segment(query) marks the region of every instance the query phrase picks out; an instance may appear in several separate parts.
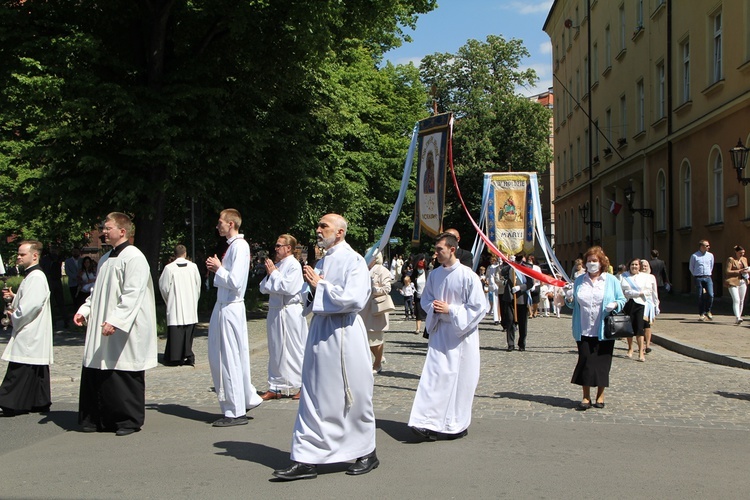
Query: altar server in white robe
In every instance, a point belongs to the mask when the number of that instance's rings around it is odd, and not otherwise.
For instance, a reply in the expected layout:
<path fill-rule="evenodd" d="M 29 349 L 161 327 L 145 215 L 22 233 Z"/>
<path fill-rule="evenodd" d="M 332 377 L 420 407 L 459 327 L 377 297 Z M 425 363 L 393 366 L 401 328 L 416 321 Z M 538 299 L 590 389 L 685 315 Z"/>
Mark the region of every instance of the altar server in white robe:
<path fill-rule="evenodd" d="M 192 348 L 194 332 L 198 319 L 197 310 L 201 287 L 201 276 L 196 264 L 187 259 L 187 248 L 183 245 L 176 245 L 174 252 L 175 260 L 165 266 L 159 280 L 159 286 L 160 292 L 166 304 L 168 332 L 163 361 L 166 365 L 178 366 L 183 365 L 194 366 L 195 358 Z"/>
<path fill-rule="evenodd" d="M 443 232 L 436 240 L 436 255 L 441 266 L 433 270 L 428 277 L 422 297 L 422 307 L 427 312 L 426 326 L 429 338 L 427 355 L 408 423 L 414 433 L 426 440 L 453 439 L 465 436 L 471 421 L 472 403 L 480 372 L 480 359 L 478 325 L 485 315 L 488 306 L 479 277 L 469 268 L 460 264 L 454 254 L 458 244 L 455 236 Z"/>
<path fill-rule="evenodd" d="M 8 316 L 11 322 L 13 330 L 1 359 L 8 361 L 7 371 L 0 388 L 0 404 L 5 418 L 29 412 L 47 412 L 51 404 L 50 373 L 49 365 L 53 363 L 53 336 L 50 297 L 46 276 L 39 266 L 39 260 L 43 247 L 42 243 L 37 241 L 23 241 L 18 248 L 17 264 L 23 266 L 25 277 L 19 286 L 16 295 L 9 289 L 3 289 L 4 296 L 12 298 L 11 311 Z"/>
<path fill-rule="evenodd" d="M 290 397 L 296 400 L 300 397 L 302 363 L 308 332 L 308 326 L 305 318 L 301 292 L 304 284 L 301 265 L 296 259 L 294 254 L 297 244 L 297 239 L 287 233 L 277 237 L 275 248 L 276 264 L 270 259 L 266 259 L 265 263 L 267 275 L 261 282 L 259 287 L 261 292 L 269 295 L 267 322 L 267 336 L 269 356 L 268 365 L 268 391 L 260 395 L 263 400 L 279 399 L 283 397 Z"/>
<path fill-rule="evenodd" d="M 217 300 L 210 319 L 208 346 L 208 358 L 215 390 L 217 394 L 223 417 L 213 422 L 213 427 L 228 427 L 248 424 L 246 412 L 260 405 L 262 401 L 251 381 L 251 376 L 247 322 L 244 299 L 250 267 L 250 251 L 249 244 L 239 232 L 242 221 L 240 213 L 234 209 L 225 209 L 221 213 L 216 227 L 220 235 L 227 238 L 228 248 L 221 259 L 215 255 L 207 259 L 206 264 L 209 271 L 215 273 L 214 284 L 217 289 Z"/>
<path fill-rule="evenodd" d="M 290 467 L 274 471 L 273 475 L 283 480 L 309 479 L 317 476 L 317 465 L 356 460 L 347 470 L 347 474 L 354 475 L 368 473 L 379 465 L 375 450 L 375 422 L 372 399 L 373 395 L 373 379 L 367 333 L 359 313 L 368 302 L 371 286 L 368 267 L 363 257 L 354 251 L 345 240 L 347 224 L 344 218 L 336 214 L 328 214 L 319 221 L 316 232 L 319 246 L 326 249 L 326 254 L 316 265 L 315 270 L 308 266 L 303 267 L 303 275 L 311 290 L 306 295 L 306 312 L 313 313 L 304 355 L 300 404 L 293 434 L 291 456 L 293 463 Z"/>
<path fill-rule="evenodd" d="M 145 370 L 157 366 L 157 339 L 154 292 L 149 265 L 143 253 L 128 241 L 135 231 L 130 216 L 114 211 L 106 217 L 103 228 L 104 242 L 114 247 L 100 261 L 98 277 L 91 294 L 74 316 L 74 323 L 79 326 L 87 324 L 79 404 L 79 420 L 84 432 L 113 431 L 119 436 L 126 436 L 141 430 L 145 417 Z"/>

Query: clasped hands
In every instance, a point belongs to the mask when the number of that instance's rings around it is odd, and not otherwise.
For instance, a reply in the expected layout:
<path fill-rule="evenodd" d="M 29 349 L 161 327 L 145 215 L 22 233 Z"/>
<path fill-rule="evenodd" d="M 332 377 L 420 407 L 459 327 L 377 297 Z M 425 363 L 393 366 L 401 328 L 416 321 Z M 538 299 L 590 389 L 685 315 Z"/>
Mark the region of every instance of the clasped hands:
<path fill-rule="evenodd" d="M 316 288 L 319 281 L 325 278 L 321 273 L 320 275 L 316 273 L 315 269 L 310 266 L 306 265 L 303 268 L 303 277 L 305 281 L 309 284 L 312 289 Z"/>

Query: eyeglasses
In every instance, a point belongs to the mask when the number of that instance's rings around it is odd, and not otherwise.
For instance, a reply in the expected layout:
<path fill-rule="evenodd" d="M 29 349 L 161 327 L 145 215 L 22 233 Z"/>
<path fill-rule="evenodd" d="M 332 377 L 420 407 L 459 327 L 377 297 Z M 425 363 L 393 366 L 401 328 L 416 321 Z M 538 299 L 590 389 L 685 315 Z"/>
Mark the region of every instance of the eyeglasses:
<path fill-rule="evenodd" d="M 275 248 L 279 248 L 285 246 L 291 246 L 288 244 L 277 244 L 276 243 Z"/>

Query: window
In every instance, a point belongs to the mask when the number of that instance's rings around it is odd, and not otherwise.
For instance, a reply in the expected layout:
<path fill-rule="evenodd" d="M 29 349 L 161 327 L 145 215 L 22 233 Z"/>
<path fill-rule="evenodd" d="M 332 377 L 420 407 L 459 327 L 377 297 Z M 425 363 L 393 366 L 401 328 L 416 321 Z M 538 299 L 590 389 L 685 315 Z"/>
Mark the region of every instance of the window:
<path fill-rule="evenodd" d="M 584 59 L 583 63 L 584 71 L 584 78 L 583 85 L 585 85 L 585 91 L 583 95 L 588 95 L 590 91 L 589 67 L 588 62 L 588 57 L 585 56 Z"/>
<path fill-rule="evenodd" d="M 597 43 L 592 44 L 592 51 L 591 55 L 592 59 L 592 82 L 598 81 L 599 70 L 598 69 L 598 58 Z"/>
<path fill-rule="evenodd" d="M 576 68 L 576 74 L 575 76 L 576 80 L 575 95 L 576 101 L 580 102 L 581 91 L 581 87 L 580 70 Z"/>
<path fill-rule="evenodd" d="M 642 78 L 637 83 L 637 95 L 638 103 L 637 118 L 636 131 L 637 133 L 645 130 L 645 106 L 644 83 Z"/>
<path fill-rule="evenodd" d="M 712 223 L 718 223 L 723 221 L 723 167 L 721 153 L 715 149 L 712 164 L 713 168 L 711 174 L 711 191 L 713 195 L 711 201 L 710 214 Z"/>
<path fill-rule="evenodd" d="M 607 109 L 605 115 L 605 129 L 606 137 L 608 144 L 604 148 L 610 147 L 610 144 L 612 144 L 612 114 L 611 109 Z"/>
<path fill-rule="evenodd" d="M 681 44 L 682 64 L 682 103 L 684 103 L 690 100 L 690 48 L 689 39 L 687 39 Z"/>
<path fill-rule="evenodd" d="M 638 0 L 636 10 L 636 25 L 635 29 L 637 30 L 643 27 L 644 26 L 643 11 L 643 0 Z"/>
<path fill-rule="evenodd" d="M 711 83 L 717 82 L 723 78 L 722 71 L 722 14 L 720 9 L 712 16 L 713 38 L 713 51 L 712 55 L 713 59 L 712 63 L 713 69 L 713 80 Z"/>
<path fill-rule="evenodd" d="M 593 141 L 593 155 L 598 157 L 599 153 L 600 155 L 599 148 L 599 124 L 598 119 L 593 122 L 594 125 L 592 133 Z"/>
<path fill-rule="evenodd" d="M 564 149 L 563 152 L 563 161 L 562 178 L 563 182 L 567 181 L 568 177 L 567 172 L 568 167 L 567 158 L 567 153 Z"/>
<path fill-rule="evenodd" d="M 620 37 L 620 50 L 626 50 L 626 17 L 624 4 L 621 4 L 619 8 Z"/>
<path fill-rule="evenodd" d="M 584 131 L 584 138 L 585 144 L 584 142 L 585 154 L 585 167 L 589 167 L 591 164 L 591 156 L 590 143 L 589 130 L 587 127 Z"/>
<path fill-rule="evenodd" d="M 568 115 L 571 115 L 573 111 L 574 105 L 572 91 L 573 93 L 573 80 L 574 79 L 570 78 L 568 84 L 568 90 L 567 94 L 568 100 Z"/>
<path fill-rule="evenodd" d="M 665 109 L 666 105 L 665 100 L 665 71 L 664 62 L 660 61 L 657 65 L 656 71 L 657 75 L 657 91 L 656 114 L 657 119 L 665 118 Z"/>
<path fill-rule="evenodd" d="M 667 210 L 667 196 L 666 177 L 663 171 L 660 170 L 657 177 L 657 185 L 658 193 L 657 191 L 656 228 L 658 230 L 666 230 Z"/>
<path fill-rule="evenodd" d="M 581 141 L 580 137 L 577 137 L 576 142 L 576 173 L 580 173 L 582 169 L 582 165 L 583 161 L 582 162 L 581 147 Z"/>
<path fill-rule="evenodd" d="M 569 180 L 571 180 L 571 182 L 573 178 L 574 162 L 573 151 L 573 147 L 572 144 L 569 144 L 569 160 L 570 164 L 569 173 Z"/>
<path fill-rule="evenodd" d="M 684 162 L 682 166 L 681 183 L 681 190 L 680 211 L 682 215 L 681 224 L 682 227 L 690 227 L 692 224 L 692 202 L 691 179 L 691 168 L 688 162 Z"/>
<path fill-rule="evenodd" d="M 605 63 L 607 67 L 611 67 L 612 63 L 611 44 L 611 32 L 610 27 L 608 24 L 605 28 Z"/>
<path fill-rule="evenodd" d="M 627 109 L 626 96 L 622 95 L 620 98 L 620 133 L 619 138 L 623 138 L 627 137 Z"/>
<path fill-rule="evenodd" d="M 566 41 L 565 32 L 563 32 L 562 35 L 562 44 L 563 54 L 565 53 L 566 47 Z"/>

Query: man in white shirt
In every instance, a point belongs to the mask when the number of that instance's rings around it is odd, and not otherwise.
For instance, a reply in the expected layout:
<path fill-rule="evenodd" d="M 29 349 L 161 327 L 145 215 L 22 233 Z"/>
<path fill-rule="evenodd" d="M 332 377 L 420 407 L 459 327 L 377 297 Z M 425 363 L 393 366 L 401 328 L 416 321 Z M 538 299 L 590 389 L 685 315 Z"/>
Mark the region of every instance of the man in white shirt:
<path fill-rule="evenodd" d="M 279 399 L 283 397 L 290 397 L 296 400 L 300 397 L 302 363 L 308 332 L 308 325 L 303 313 L 304 309 L 302 290 L 304 284 L 301 265 L 296 259 L 294 254 L 297 244 L 297 239 L 287 233 L 278 237 L 275 245 L 276 263 L 266 258 L 265 265 L 267 274 L 258 287 L 262 293 L 270 295 L 268 304 L 267 331 L 269 357 L 268 366 L 268 391 L 260 395 L 263 400 Z"/>
<path fill-rule="evenodd" d="M 306 297 L 306 313 L 313 312 L 303 362 L 301 399 L 293 434 L 291 458 L 294 462 L 290 467 L 274 471 L 272 475 L 283 480 L 311 479 L 317 477 L 317 465 L 357 460 L 346 470 L 349 475 L 365 474 L 379 466 L 375 450 L 375 420 L 373 406 L 373 377 L 368 339 L 364 324 L 358 313 L 367 305 L 371 290 L 371 284 L 368 267 L 363 257 L 354 251 L 345 240 L 347 221 L 338 214 L 329 214 L 321 218 L 316 229 L 318 246 L 326 250 L 326 254 L 316 265 L 315 269 L 308 266 L 303 267 L 303 276 L 309 287 Z"/>
<path fill-rule="evenodd" d="M 42 243 L 37 241 L 23 241 L 18 248 L 17 264 L 24 267 L 25 277 L 15 294 L 9 289 L 3 289 L 4 297 L 12 298 L 11 311 L 8 315 L 13 327 L 13 331 L 1 359 L 9 362 L 4 380 L 0 386 L 0 404 L 5 418 L 30 412 L 47 412 L 51 404 L 50 375 L 49 365 L 53 362 L 52 338 L 53 334 L 50 301 L 50 292 L 46 277 L 39 265 L 39 260 L 43 247 Z"/>
<path fill-rule="evenodd" d="M 145 370 L 157 366 L 157 338 L 154 293 L 149 264 L 141 251 L 128 242 L 135 230 L 130 217 L 123 213 L 113 212 L 106 217 L 103 229 L 105 242 L 114 247 L 99 260 L 99 272 L 92 293 L 74 316 L 74 323 L 80 327 L 87 323 L 79 406 L 79 420 L 84 432 L 115 431 L 117 436 L 126 436 L 140 430 L 145 420 Z"/>
<path fill-rule="evenodd" d="M 260 405 L 262 401 L 251 381 L 248 332 L 244 299 L 250 267 L 250 248 L 243 235 L 238 232 L 242 222 L 241 214 L 236 209 L 225 209 L 221 213 L 216 227 L 220 236 L 227 238 L 228 247 L 221 259 L 216 255 L 208 258 L 206 262 L 207 269 L 215 274 L 213 283 L 217 289 L 217 300 L 210 320 L 209 331 L 208 356 L 213 382 L 218 398 L 223 417 L 212 423 L 213 427 L 226 427 L 248 424 L 247 411 Z"/>
<path fill-rule="evenodd" d="M 439 235 L 436 242 L 436 255 L 441 266 L 434 269 L 428 277 L 422 297 L 422 307 L 427 312 L 426 327 L 429 337 L 427 355 L 415 397 L 408 424 L 416 434 L 425 440 L 433 441 L 439 438 L 456 439 L 465 436 L 470 423 L 473 399 L 479 378 L 480 362 L 478 326 L 487 312 L 487 303 L 479 277 L 468 267 L 460 263 L 456 256 L 458 242 L 453 234 L 446 232 Z"/>
<path fill-rule="evenodd" d="M 184 365 L 194 366 L 195 358 L 192 348 L 194 331 L 198 320 L 197 308 L 200 296 L 201 282 L 200 272 L 195 264 L 187 259 L 187 251 L 185 245 L 176 245 L 174 252 L 174 261 L 165 266 L 159 281 L 159 288 L 166 305 L 168 331 L 163 361 L 165 365 L 175 366 Z"/>

